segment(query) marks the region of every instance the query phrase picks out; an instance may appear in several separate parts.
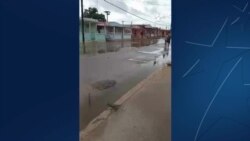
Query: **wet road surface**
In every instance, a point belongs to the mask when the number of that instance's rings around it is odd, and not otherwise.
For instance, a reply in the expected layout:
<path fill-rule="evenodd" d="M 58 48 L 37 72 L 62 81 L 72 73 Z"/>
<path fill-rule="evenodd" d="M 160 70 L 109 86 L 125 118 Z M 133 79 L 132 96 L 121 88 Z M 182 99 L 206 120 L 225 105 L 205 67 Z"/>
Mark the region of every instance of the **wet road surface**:
<path fill-rule="evenodd" d="M 156 43 L 146 46 L 140 46 L 132 47 L 134 43 L 129 41 L 121 43 L 119 42 L 111 44 L 94 44 L 92 47 L 94 48 L 89 47 L 89 53 L 84 55 L 80 55 L 80 130 L 84 129 L 89 122 L 104 110 L 107 108 L 107 103 L 113 103 L 124 94 L 142 80 L 146 78 L 150 74 L 157 68 L 162 67 L 163 64 L 166 63 L 166 56 L 164 59 L 162 54 L 164 49 L 164 40 L 160 39 L 150 43 Z M 92 87 L 92 84 L 102 81 L 107 81 L 105 80 L 115 81 L 114 86 L 106 89 L 99 90 Z M 115 51 L 108 51 L 108 48 L 116 48 Z M 105 51 L 99 52 L 97 51 L 101 49 Z"/>

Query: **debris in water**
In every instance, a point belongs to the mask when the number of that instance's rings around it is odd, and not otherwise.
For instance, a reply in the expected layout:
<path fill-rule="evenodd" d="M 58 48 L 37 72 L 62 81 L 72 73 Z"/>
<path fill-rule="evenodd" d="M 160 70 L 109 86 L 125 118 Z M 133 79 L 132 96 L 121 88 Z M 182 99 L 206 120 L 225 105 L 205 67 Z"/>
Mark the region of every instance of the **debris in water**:
<path fill-rule="evenodd" d="M 114 80 L 101 80 L 103 81 L 99 81 L 92 84 L 92 87 L 96 89 L 101 90 L 107 89 L 114 86 L 115 84 L 116 86 L 116 81 Z"/>
<path fill-rule="evenodd" d="M 96 52 L 100 53 L 104 53 L 107 52 L 103 49 L 100 49 Z"/>
<path fill-rule="evenodd" d="M 113 109 L 111 110 L 117 111 L 119 109 L 120 105 L 118 105 L 107 103 L 107 106 L 111 108 Z"/>
<path fill-rule="evenodd" d="M 156 55 L 153 63 L 153 65 L 156 65 L 157 61 L 156 63 L 156 57 L 157 59 Z"/>

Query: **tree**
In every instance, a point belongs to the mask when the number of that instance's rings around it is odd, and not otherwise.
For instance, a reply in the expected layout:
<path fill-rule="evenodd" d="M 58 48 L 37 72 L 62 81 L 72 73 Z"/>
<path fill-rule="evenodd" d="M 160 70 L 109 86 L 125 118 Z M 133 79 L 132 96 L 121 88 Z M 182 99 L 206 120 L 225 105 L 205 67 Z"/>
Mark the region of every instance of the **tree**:
<path fill-rule="evenodd" d="M 99 15 L 97 8 L 93 7 L 89 7 L 88 9 L 85 9 L 84 13 L 84 17 L 88 18 L 92 18 L 97 20 L 100 21 L 105 22 L 106 21 L 105 16 L 105 15 L 101 13 Z"/>

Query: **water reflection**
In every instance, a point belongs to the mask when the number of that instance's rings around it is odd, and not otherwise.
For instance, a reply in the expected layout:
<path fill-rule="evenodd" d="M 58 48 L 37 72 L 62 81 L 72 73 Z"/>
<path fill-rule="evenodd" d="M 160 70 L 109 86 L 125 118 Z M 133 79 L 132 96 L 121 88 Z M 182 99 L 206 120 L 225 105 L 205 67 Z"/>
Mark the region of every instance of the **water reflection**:
<path fill-rule="evenodd" d="M 110 52 L 116 52 L 120 50 L 121 48 L 126 47 L 142 47 L 152 45 L 157 43 L 159 39 L 136 39 L 138 40 L 124 41 L 116 41 L 98 42 L 89 42 L 85 43 L 86 49 L 86 54 L 100 54 Z M 83 53 L 82 49 L 82 45 L 81 44 L 80 50 L 81 54 Z"/>
<path fill-rule="evenodd" d="M 104 110 L 107 108 L 107 104 L 112 104 L 124 94 L 135 86 L 149 75 L 156 69 L 161 67 L 166 64 L 167 54 L 163 52 L 164 46 L 164 40 L 162 39 L 159 40 L 155 39 L 153 40 L 141 40 L 104 42 L 98 42 L 86 43 L 87 47 L 86 49 L 87 53 L 86 55 L 80 55 L 80 113 L 80 129 L 84 129 L 87 125 L 87 124 Z M 108 52 L 115 52 L 117 53 L 104 54 Z M 165 58 L 164 60 L 162 57 L 163 53 Z M 137 47 L 135 48 L 131 48 L 129 47 Z"/>
<path fill-rule="evenodd" d="M 154 44 L 156 44 L 158 40 L 159 39 L 144 39 L 140 40 L 136 39 L 138 40 L 132 40 L 131 46 L 134 47 L 139 47 L 148 46 Z"/>

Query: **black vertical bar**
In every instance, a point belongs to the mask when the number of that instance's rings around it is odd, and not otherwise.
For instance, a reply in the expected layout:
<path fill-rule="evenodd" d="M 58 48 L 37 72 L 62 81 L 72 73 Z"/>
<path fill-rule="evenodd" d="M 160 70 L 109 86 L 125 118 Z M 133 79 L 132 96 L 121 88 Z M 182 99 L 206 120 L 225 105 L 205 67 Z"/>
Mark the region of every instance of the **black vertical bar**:
<path fill-rule="evenodd" d="M 83 4 L 83 0 L 81 0 L 81 23 L 82 29 L 81 27 L 82 31 L 81 30 L 82 34 L 82 38 L 83 44 L 82 42 L 83 48 L 83 53 L 85 54 L 86 53 L 85 42 L 84 29 L 84 13 Z"/>

